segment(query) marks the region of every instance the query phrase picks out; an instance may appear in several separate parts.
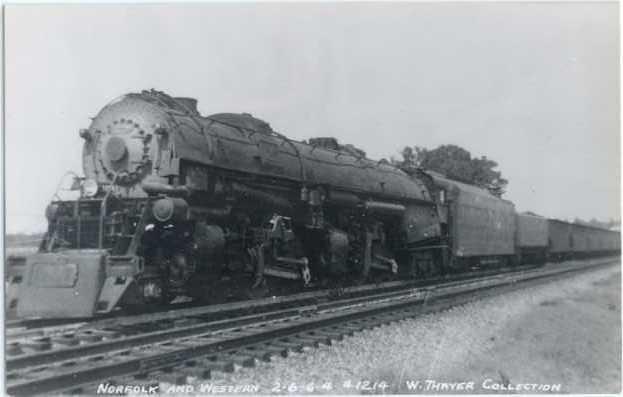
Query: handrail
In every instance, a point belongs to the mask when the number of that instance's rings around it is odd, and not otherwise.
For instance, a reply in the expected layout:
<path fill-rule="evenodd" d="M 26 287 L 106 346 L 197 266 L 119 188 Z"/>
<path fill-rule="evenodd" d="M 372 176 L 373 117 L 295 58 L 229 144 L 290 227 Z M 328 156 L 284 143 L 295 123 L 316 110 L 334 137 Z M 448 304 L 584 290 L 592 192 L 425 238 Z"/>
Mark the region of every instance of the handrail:
<path fill-rule="evenodd" d="M 103 244 L 104 224 L 104 220 L 107 208 L 107 202 L 109 197 L 113 191 L 113 188 L 116 182 L 117 178 L 119 174 L 116 172 L 111 183 L 111 188 L 109 189 L 104 197 L 100 206 L 100 213 L 98 233 L 98 248 L 103 250 Z"/>

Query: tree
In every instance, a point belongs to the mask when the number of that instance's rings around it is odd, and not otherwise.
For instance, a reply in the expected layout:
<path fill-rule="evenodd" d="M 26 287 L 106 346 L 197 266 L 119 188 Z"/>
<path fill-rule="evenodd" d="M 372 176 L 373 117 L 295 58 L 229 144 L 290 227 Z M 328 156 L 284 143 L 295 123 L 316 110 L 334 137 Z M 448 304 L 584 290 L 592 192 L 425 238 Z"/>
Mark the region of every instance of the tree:
<path fill-rule="evenodd" d="M 487 189 L 493 194 L 500 198 L 504 194 L 508 181 L 502 177 L 501 172 L 494 169 L 498 167 L 498 163 L 484 156 L 477 158 L 472 158 L 470 152 L 456 145 L 443 145 L 431 150 L 417 146 L 413 147 L 405 147 L 401 152 L 403 160 L 394 160 L 394 164 L 402 168 L 407 169 L 423 168 L 441 173 L 452 179 L 471 184 Z"/>

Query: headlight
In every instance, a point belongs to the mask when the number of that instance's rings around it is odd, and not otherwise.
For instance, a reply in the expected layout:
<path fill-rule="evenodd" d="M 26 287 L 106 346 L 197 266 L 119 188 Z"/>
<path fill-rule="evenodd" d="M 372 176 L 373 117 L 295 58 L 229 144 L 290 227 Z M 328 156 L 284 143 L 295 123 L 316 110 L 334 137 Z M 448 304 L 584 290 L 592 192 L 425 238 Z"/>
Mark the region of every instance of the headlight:
<path fill-rule="evenodd" d="M 87 179 L 83 181 L 82 189 L 84 196 L 88 197 L 92 197 L 96 195 L 99 189 L 99 187 L 96 181 L 92 179 Z"/>

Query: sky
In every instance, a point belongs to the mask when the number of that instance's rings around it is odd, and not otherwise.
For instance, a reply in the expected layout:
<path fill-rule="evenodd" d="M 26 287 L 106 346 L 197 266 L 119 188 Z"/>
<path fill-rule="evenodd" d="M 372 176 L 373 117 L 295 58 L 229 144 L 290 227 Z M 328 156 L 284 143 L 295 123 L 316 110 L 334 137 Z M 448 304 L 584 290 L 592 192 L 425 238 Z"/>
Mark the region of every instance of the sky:
<path fill-rule="evenodd" d="M 518 209 L 564 219 L 620 218 L 619 47 L 617 3 L 342 3 L 290 4 L 266 3 L 159 5 L 16 5 L 5 8 L 5 172 L 7 233 L 45 230 L 44 210 L 63 174 L 69 170 L 81 172 L 82 139 L 77 134 L 106 103 L 123 94 L 153 88 L 178 96 L 197 97 L 199 110 L 206 115 L 221 112 L 248 112 L 269 122 L 276 131 L 295 139 L 330 135 L 364 149 L 372 159 L 396 157 L 405 145 L 432 148 L 442 144 L 458 144 L 477 156 L 493 158 L 509 183 L 506 196 Z"/>

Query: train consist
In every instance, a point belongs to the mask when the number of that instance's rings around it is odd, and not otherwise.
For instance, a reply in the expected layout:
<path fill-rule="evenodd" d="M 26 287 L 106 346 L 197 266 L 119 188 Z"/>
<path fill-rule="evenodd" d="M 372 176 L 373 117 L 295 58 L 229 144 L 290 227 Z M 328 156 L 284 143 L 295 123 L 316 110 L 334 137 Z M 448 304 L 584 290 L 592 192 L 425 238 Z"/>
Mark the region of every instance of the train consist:
<path fill-rule="evenodd" d="M 313 138 L 300 143 L 275 132 L 267 123 L 248 114 L 217 114 L 206 117 L 199 114 L 194 98 L 177 98 L 154 90 L 124 95 L 105 106 L 80 135 L 84 141 L 83 158 L 84 179 L 79 177 L 80 199 L 52 201 L 45 212 L 50 225 L 37 253 L 23 258 L 12 258 L 9 268 L 8 306 L 22 318 L 88 317 L 124 306 L 162 304 L 184 295 L 215 302 L 274 294 L 279 290 L 337 286 L 403 278 L 421 278 L 485 267 L 499 267 L 546 260 L 616 254 L 620 249 L 620 233 L 517 213 L 512 202 L 497 198 L 484 190 L 423 170 L 401 170 L 385 162 L 369 160 L 363 151 L 351 145 L 340 145 L 335 138 Z"/>

